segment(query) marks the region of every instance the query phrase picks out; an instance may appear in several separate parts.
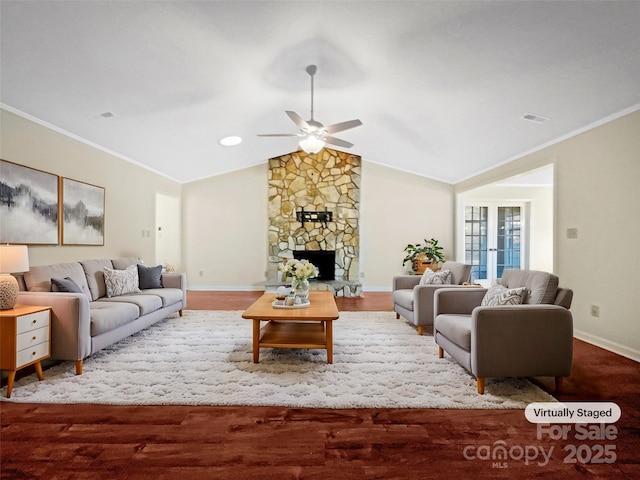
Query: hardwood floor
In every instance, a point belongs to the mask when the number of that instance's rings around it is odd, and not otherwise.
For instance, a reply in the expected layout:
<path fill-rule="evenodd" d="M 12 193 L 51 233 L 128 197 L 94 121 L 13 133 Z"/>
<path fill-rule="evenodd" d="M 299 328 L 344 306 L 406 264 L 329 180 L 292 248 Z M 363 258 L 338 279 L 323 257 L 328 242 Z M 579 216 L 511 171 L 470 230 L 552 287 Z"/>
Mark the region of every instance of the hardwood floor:
<path fill-rule="evenodd" d="M 597 479 L 640 478 L 640 364 L 575 339 L 574 370 L 557 399 L 568 401 L 615 401 L 622 410 L 622 417 L 614 426 L 617 432 L 611 439 L 577 439 L 573 430 L 564 441 L 537 434 L 536 426 L 526 420 L 522 411 L 502 410 L 359 409 L 344 410 L 267 407 L 115 406 L 103 405 L 45 405 L 1 403 L 0 458 L 2 479 L 286 479 L 347 479 L 502 478 Z M 256 299 L 260 292 L 197 292 L 189 292 L 189 309 L 243 310 Z M 392 310 L 390 293 L 367 293 L 361 298 L 337 298 L 339 310 Z M 606 446 L 616 454 L 614 463 L 569 463 L 571 448 L 579 449 L 582 460 L 588 455 L 598 462 L 597 452 Z M 509 457 L 502 461 L 480 459 L 482 452 L 495 452 L 496 445 L 506 445 Z M 533 379 L 546 389 L 554 388 L 552 379 Z M 534 450 L 539 457 L 529 460 L 519 454 L 526 451 L 532 458 Z M 550 456 L 546 464 L 540 449 Z"/>

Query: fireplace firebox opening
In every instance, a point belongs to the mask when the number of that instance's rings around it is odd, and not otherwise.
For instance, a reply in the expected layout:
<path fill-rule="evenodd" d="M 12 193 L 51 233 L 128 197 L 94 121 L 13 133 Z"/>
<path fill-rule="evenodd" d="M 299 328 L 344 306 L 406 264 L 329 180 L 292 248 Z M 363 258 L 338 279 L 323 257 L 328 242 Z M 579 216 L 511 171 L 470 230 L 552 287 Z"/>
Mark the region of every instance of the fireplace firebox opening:
<path fill-rule="evenodd" d="M 335 280 L 335 250 L 301 250 L 297 251 L 293 251 L 294 258 L 300 260 L 305 259 L 318 268 L 319 274 L 315 279 L 319 281 L 324 281 Z"/>

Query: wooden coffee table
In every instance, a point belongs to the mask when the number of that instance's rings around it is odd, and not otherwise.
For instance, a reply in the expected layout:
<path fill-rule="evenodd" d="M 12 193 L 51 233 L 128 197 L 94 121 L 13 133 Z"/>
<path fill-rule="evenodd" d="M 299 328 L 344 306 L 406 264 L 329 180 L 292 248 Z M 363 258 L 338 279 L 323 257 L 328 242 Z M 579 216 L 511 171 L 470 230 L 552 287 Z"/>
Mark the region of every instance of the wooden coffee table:
<path fill-rule="evenodd" d="M 259 348 L 298 348 L 327 349 L 327 363 L 331 364 L 333 360 L 332 337 L 332 322 L 340 317 L 332 292 L 326 291 L 309 291 L 310 306 L 300 308 L 276 308 L 271 304 L 275 299 L 275 293 L 266 293 L 252 304 L 243 314 L 243 318 L 253 320 L 253 363 L 259 363 Z M 261 321 L 267 321 L 266 325 L 261 328 Z"/>

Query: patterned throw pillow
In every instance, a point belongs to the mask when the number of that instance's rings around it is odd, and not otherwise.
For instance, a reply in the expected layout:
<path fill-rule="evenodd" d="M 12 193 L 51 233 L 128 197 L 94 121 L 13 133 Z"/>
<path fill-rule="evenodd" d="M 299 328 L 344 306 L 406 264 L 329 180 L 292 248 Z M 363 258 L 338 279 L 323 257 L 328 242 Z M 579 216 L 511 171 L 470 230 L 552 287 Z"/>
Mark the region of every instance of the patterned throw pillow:
<path fill-rule="evenodd" d="M 446 270 L 437 272 L 433 272 L 431 269 L 427 268 L 423 274 L 420 283 L 421 285 L 434 284 L 451 284 L 451 274 L 450 270 Z"/>
<path fill-rule="evenodd" d="M 107 295 L 110 298 L 116 296 L 139 292 L 138 283 L 139 283 L 137 265 L 132 265 L 123 270 L 116 270 L 105 267 L 104 272 Z"/>
<path fill-rule="evenodd" d="M 528 292 L 527 287 L 521 287 L 510 289 L 507 288 L 502 285 L 496 283 L 489 288 L 482 300 L 481 306 L 517 305 L 522 304 L 522 303 Z"/>

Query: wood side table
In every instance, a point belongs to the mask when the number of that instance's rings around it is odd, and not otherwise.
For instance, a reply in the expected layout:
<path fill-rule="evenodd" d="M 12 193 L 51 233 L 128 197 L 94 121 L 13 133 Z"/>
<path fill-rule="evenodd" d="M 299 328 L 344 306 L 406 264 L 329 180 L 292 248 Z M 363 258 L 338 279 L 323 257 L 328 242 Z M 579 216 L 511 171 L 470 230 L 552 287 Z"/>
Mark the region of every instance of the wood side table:
<path fill-rule="evenodd" d="M 51 308 L 46 306 L 26 306 L 17 305 L 11 310 L 0 310 L 0 370 L 9 371 L 7 387 L 7 399 L 11 396 L 16 371 L 34 364 L 39 380 L 44 380 L 41 364 L 41 360 L 50 357 L 51 317 Z"/>

